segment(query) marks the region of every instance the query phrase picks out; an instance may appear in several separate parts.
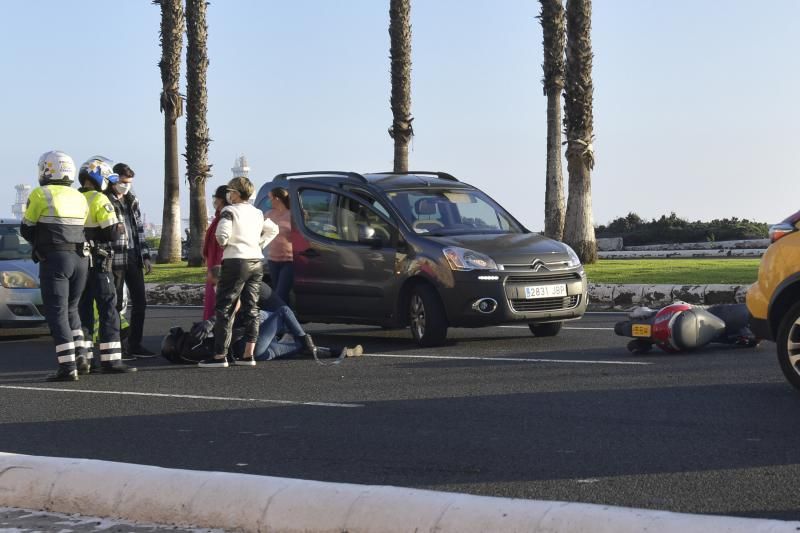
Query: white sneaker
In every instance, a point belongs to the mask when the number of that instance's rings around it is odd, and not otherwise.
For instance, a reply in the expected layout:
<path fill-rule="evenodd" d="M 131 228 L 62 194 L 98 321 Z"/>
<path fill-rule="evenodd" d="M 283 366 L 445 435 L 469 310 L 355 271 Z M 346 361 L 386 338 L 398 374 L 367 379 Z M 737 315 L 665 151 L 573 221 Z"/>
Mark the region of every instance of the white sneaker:
<path fill-rule="evenodd" d="M 250 357 L 252 358 L 244 358 L 240 359 L 238 358 L 234 359 L 233 365 L 236 366 L 249 366 L 253 367 L 256 366 L 256 362 L 254 358 Z"/>

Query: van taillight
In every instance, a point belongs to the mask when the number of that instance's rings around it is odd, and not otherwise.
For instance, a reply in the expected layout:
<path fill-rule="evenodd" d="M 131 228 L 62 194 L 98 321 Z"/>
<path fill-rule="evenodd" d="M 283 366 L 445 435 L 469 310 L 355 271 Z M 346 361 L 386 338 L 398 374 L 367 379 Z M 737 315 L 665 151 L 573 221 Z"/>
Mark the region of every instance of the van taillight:
<path fill-rule="evenodd" d="M 774 225 L 769 228 L 769 234 L 770 242 L 773 243 L 786 235 L 797 231 L 795 224 L 800 221 L 800 210 L 779 223 Z"/>

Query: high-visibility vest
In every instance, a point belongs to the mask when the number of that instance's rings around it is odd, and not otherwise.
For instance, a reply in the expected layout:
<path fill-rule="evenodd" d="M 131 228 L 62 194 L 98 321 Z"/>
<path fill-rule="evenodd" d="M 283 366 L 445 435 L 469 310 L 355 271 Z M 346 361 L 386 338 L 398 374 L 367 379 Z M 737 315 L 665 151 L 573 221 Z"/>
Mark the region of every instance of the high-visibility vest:
<path fill-rule="evenodd" d="M 113 205 L 109 199 L 104 193 L 94 190 L 89 190 L 82 193 L 86 199 L 88 206 L 88 215 L 86 219 L 85 228 L 86 238 L 97 245 L 101 243 L 106 244 L 99 231 L 120 223 Z"/>
<path fill-rule="evenodd" d="M 34 189 L 30 194 L 22 222 L 24 226 L 35 228 L 35 246 L 39 247 L 56 244 L 79 244 L 85 242 L 84 227 L 89 210 L 86 198 L 74 188 L 64 185 L 46 185 Z"/>

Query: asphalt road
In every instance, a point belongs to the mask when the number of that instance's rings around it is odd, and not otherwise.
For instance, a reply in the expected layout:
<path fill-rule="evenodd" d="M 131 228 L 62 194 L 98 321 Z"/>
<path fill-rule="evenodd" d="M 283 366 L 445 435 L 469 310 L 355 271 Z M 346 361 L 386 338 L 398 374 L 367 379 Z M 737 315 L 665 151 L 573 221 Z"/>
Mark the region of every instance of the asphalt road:
<path fill-rule="evenodd" d="M 0 339 L 0 450 L 35 455 L 82 457 L 191 469 L 217 470 L 341 482 L 384 484 L 502 496 L 597 503 L 691 512 L 800 520 L 800 398 L 781 376 L 771 342 L 757 349 L 710 348 L 691 355 L 630 356 L 611 329 L 619 314 L 588 314 L 583 320 L 569 323 L 558 337 L 537 339 L 526 328 L 510 327 L 451 331 L 452 343 L 439 349 L 419 349 L 405 331 L 386 331 L 373 327 L 308 325 L 319 345 L 361 342 L 369 355 L 331 367 L 318 366 L 311 358 L 261 363 L 255 368 L 204 369 L 170 365 L 159 358 L 139 362 L 139 373 L 121 376 L 91 375 L 74 384 L 52 384 L 41 381 L 55 366 L 49 337 Z M 171 324 L 188 326 L 199 310 L 161 308 L 149 310 L 145 343 L 154 350 Z"/>

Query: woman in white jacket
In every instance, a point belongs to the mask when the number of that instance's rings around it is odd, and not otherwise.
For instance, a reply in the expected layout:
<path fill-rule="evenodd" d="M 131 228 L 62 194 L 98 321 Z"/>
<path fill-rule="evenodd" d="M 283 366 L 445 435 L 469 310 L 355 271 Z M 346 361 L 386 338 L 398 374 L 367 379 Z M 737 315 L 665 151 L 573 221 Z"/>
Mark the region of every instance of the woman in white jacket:
<path fill-rule="evenodd" d="M 259 327 L 259 310 L 258 303 L 263 271 L 262 261 L 264 248 L 279 232 L 278 226 L 270 220 L 264 218 L 263 213 L 248 201 L 254 192 L 254 186 L 247 177 L 237 177 L 228 182 L 227 200 L 231 204 L 221 211 L 215 236 L 223 251 L 221 274 L 217 289 L 214 334 L 216 356 L 197 363 L 199 367 L 228 367 L 227 353 L 231 342 L 232 324 L 237 301 L 241 304 L 240 312 L 244 319 L 244 331 L 245 349 L 241 358 L 233 361 L 235 365 L 255 366 L 253 355 Z"/>

